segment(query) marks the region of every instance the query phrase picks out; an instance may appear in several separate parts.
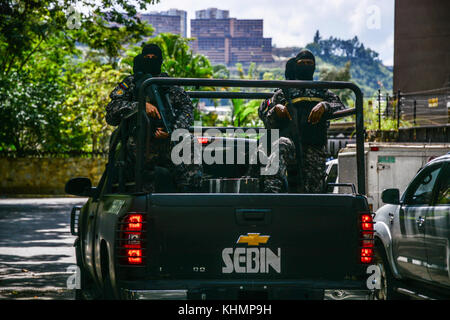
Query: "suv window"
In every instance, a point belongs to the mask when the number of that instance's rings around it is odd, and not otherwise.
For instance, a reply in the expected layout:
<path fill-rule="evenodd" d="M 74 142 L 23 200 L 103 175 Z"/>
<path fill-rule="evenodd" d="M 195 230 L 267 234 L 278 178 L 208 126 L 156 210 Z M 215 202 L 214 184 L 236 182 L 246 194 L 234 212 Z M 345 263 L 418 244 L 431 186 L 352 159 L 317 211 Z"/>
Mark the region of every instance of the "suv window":
<path fill-rule="evenodd" d="M 436 204 L 439 205 L 449 205 L 450 203 L 450 167 L 447 166 L 446 170 L 445 170 L 441 176 L 440 181 L 440 185 L 437 198 Z"/>
<path fill-rule="evenodd" d="M 336 183 L 336 182 L 338 175 L 338 165 L 339 164 L 335 163 L 333 164 L 332 164 L 331 168 L 327 177 L 327 179 L 326 183 Z"/>
<path fill-rule="evenodd" d="M 408 192 L 408 196 L 406 200 L 406 204 L 413 205 L 423 205 L 430 204 L 432 197 L 432 192 L 437 178 L 442 167 L 442 164 L 439 164 L 430 168 L 425 169 L 413 182 L 412 189 Z"/>

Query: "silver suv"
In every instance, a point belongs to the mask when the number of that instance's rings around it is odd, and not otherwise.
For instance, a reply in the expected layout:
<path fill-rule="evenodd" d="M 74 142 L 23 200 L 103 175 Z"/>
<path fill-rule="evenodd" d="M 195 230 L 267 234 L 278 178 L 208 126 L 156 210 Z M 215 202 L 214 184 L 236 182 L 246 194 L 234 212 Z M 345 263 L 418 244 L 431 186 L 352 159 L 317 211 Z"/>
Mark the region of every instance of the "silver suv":
<path fill-rule="evenodd" d="M 377 253 L 376 261 L 381 271 L 381 288 L 377 293 L 379 298 L 395 299 L 401 297 L 405 294 L 418 298 L 450 298 L 450 292 L 450 151 L 448 154 L 435 159 L 426 164 L 414 177 L 401 197 L 398 189 L 387 189 L 382 192 L 382 201 L 387 204 L 376 211 L 375 218 L 375 234 Z"/>

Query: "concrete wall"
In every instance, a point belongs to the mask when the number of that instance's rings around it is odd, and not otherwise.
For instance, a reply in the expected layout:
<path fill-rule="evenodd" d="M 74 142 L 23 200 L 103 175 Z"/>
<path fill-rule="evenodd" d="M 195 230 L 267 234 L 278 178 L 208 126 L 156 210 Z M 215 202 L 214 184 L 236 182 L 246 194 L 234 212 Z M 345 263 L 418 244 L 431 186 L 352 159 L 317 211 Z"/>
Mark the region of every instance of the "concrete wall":
<path fill-rule="evenodd" d="M 93 185 L 97 185 L 106 164 L 108 158 L 99 157 L 97 158 L 0 158 L 0 197 L 14 195 L 64 195 L 64 190 L 65 184 L 70 178 L 77 177 L 87 177 L 91 179 Z"/>

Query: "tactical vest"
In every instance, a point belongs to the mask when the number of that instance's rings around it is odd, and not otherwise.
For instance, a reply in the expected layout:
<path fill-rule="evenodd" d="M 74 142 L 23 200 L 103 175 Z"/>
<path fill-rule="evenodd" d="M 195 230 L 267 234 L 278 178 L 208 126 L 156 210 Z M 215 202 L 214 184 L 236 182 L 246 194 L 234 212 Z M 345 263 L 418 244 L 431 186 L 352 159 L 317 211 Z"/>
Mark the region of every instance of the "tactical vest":
<path fill-rule="evenodd" d="M 297 110 L 299 132 L 300 130 L 301 143 L 309 145 L 322 146 L 326 145 L 327 139 L 327 122 L 323 115 L 322 118 L 317 124 L 312 124 L 308 122 L 308 118 L 312 109 L 320 102 L 325 100 L 325 91 L 316 89 L 291 89 L 290 92 L 293 105 Z"/>

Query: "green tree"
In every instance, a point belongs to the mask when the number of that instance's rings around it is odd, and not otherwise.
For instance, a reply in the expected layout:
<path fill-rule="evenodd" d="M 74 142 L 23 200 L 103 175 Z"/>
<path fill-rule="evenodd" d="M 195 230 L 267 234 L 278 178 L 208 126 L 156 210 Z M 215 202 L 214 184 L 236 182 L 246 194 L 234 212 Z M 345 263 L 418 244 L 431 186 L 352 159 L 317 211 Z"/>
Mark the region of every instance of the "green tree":
<path fill-rule="evenodd" d="M 145 22 L 142 22 L 134 27 L 124 26 L 109 26 L 109 22 L 98 16 L 86 21 L 85 23 L 86 29 L 80 29 L 75 31 L 76 39 L 80 42 L 87 45 L 86 58 L 109 64 L 116 68 L 118 67 L 123 55 L 127 49 L 126 48 L 134 45 L 153 34 L 154 28 Z"/>
<path fill-rule="evenodd" d="M 218 65 L 214 65 L 213 68 L 213 78 L 222 79 L 229 79 L 230 77 L 230 72 L 228 68 L 224 65 L 220 64 Z"/>
<path fill-rule="evenodd" d="M 231 99 L 232 103 L 232 122 L 234 126 L 255 126 L 262 125 L 258 117 L 258 108 L 261 102 L 260 100 L 255 100 L 245 101 L 242 99 Z M 254 80 L 260 79 L 260 73 L 258 67 L 255 63 L 251 63 L 246 74 L 242 64 L 238 63 L 237 62 L 236 66 L 239 78 L 241 79 Z M 237 88 L 234 88 L 231 90 L 236 91 L 241 90 Z M 271 77 L 266 72 L 265 77 Z"/>
<path fill-rule="evenodd" d="M 84 62 L 73 66 L 72 72 L 66 74 L 67 83 L 71 84 L 70 92 L 66 97 L 63 107 L 63 113 L 62 120 L 69 123 L 76 122 L 76 126 L 70 127 L 65 130 L 63 134 L 74 139 L 83 141 L 79 148 L 84 151 L 106 151 L 109 144 L 109 137 L 112 129 L 107 125 L 105 118 L 105 107 L 109 100 L 109 95 L 111 91 L 125 76 L 125 71 L 116 69 L 111 64 L 101 64 L 95 61 L 87 60 Z"/>
<path fill-rule="evenodd" d="M 84 111 L 91 110 L 93 103 L 87 97 L 103 97 L 94 83 L 107 73 L 100 72 L 106 63 L 117 66 L 126 43 L 137 43 L 142 37 L 150 35 L 152 30 L 145 22 L 141 22 L 136 16 L 136 6 L 143 9 L 159 0 L 137 0 L 134 5 L 129 5 L 127 1 L 91 0 L 82 1 L 83 7 L 91 9 L 91 14 L 80 13 L 79 28 L 70 28 L 68 24 L 70 19 L 70 7 L 75 5 L 76 1 L 63 0 L 37 1 L 0 1 L 0 117 L 3 123 L 0 129 L 0 148 L 4 150 L 26 151 L 30 150 L 53 151 L 76 150 L 86 149 L 86 139 L 94 139 L 90 143 L 95 149 L 95 138 L 91 130 L 98 131 L 96 124 L 83 122 Z M 103 74 L 96 79 L 85 79 L 70 75 L 79 72 L 90 72 L 94 75 Z M 80 86 L 71 80 L 77 80 L 87 88 L 92 88 L 92 92 L 81 92 Z M 80 94 L 77 106 L 64 102 L 73 98 L 76 94 Z M 96 62 L 87 67 L 85 60 Z M 76 44 L 83 46 L 86 50 L 78 50 Z M 111 76 L 111 81 L 117 81 Z"/>
<path fill-rule="evenodd" d="M 316 31 L 313 41 L 315 43 L 319 43 L 321 40 L 321 38 L 319 30 L 316 30 Z"/>
<path fill-rule="evenodd" d="M 53 50 L 54 46 L 64 48 L 65 40 L 62 33 L 58 33 L 41 45 L 42 50 L 37 51 L 27 59 L 28 63 L 12 68 L 7 73 L 0 74 L 0 119 L 2 119 L 2 126 L 0 126 L 0 148 L 4 150 L 15 150 L 21 152 L 33 150 L 48 151 L 61 150 L 67 143 L 58 131 L 72 125 L 61 121 L 62 108 L 60 102 L 64 100 L 66 89 L 61 75 L 68 61 L 67 57 Z"/>
<path fill-rule="evenodd" d="M 319 79 L 322 81 L 345 81 L 347 82 L 351 80 L 351 72 L 350 74 L 351 63 L 352 62 L 348 61 L 343 68 L 337 69 L 338 68 L 321 69 Z M 339 90 L 338 94 L 341 100 L 345 103 L 352 97 L 352 92 L 349 90 Z"/>
<path fill-rule="evenodd" d="M 91 13 L 76 12 L 76 16 L 70 9 L 79 1 L 71 0 L 47 0 L 43 1 L 23 0 L 19 1 L 1 1 L 0 6 L 0 74 L 7 76 L 11 72 L 15 71 L 20 73 L 34 55 L 40 52 L 44 52 L 44 43 L 51 43 L 55 35 L 63 32 L 64 36 L 59 39 L 62 46 L 64 40 L 64 47 L 53 47 L 54 50 L 58 51 L 63 55 L 74 53 L 67 49 L 75 50 L 76 42 L 88 45 L 94 49 L 101 49 L 112 56 L 116 55 L 121 48 L 122 42 L 116 43 L 116 38 L 123 34 L 124 30 L 119 28 L 117 24 L 124 26 L 129 40 L 138 41 L 142 34 L 148 31 L 146 24 L 136 16 L 136 6 L 143 10 L 150 4 L 158 3 L 160 0 L 137 0 L 135 5 L 131 5 L 125 0 L 118 0 L 113 2 L 108 0 L 82 0 L 83 7 L 89 9 Z M 79 25 L 70 26 L 72 18 L 79 20 Z M 116 33 L 116 37 L 108 38 L 112 33 Z"/>
<path fill-rule="evenodd" d="M 350 71 L 352 80 L 358 84 L 366 96 L 374 95 L 381 86 L 387 90 L 392 90 L 392 71 L 382 64 L 378 53 L 369 48 L 365 47 L 356 36 L 354 38 L 345 40 L 332 37 L 325 39 L 321 38 L 318 31 L 315 36 L 314 41 L 306 45 L 306 48 L 312 51 L 316 57 L 317 64 L 321 63 L 326 64 L 330 64 L 339 68 L 345 68 L 345 64 L 349 61 L 351 62 L 351 67 Z"/>
<path fill-rule="evenodd" d="M 262 122 L 259 118 L 258 113 L 258 109 L 261 103 L 261 100 L 252 100 L 245 103 L 240 99 L 235 99 L 234 108 L 234 125 L 239 127 L 243 126 L 245 127 L 249 127 L 262 126 Z"/>

